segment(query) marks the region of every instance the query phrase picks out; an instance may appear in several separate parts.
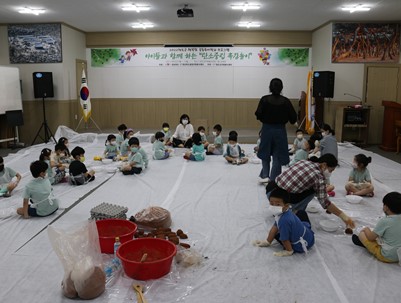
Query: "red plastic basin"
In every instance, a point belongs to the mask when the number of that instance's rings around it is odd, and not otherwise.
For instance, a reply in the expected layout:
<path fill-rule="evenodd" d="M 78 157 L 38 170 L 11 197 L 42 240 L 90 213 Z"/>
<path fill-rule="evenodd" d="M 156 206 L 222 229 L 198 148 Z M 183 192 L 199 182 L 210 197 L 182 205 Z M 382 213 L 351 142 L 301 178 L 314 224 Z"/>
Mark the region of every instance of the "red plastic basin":
<path fill-rule="evenodd" d="M 119 219 L 105 219 L 96 221 L 97 228 L 99 236 L 100 247 L 102 253 L 113 254 L 114 252 L 114 248 L 115 238 L 119 237 L 121 244 L 133 239 L 134 234 L 137 229 L 137 225 L 129 220 Z"/>
<path fill-rule="evenodd" d="M 165 275 L 170 272 L 170 270 L 173 258 L 176 254 L 176 245 L 169 241 L 155 238 L 142 238 L 129 241 L 120 246 L 117 252 L 117 256 L 121 260 L 125 273 L 130 277 L 137 280 L 142 280 L 157 279 Z M 144 262 L 140 262 L 144 254 L 147 254 L 147 258 Z"/>

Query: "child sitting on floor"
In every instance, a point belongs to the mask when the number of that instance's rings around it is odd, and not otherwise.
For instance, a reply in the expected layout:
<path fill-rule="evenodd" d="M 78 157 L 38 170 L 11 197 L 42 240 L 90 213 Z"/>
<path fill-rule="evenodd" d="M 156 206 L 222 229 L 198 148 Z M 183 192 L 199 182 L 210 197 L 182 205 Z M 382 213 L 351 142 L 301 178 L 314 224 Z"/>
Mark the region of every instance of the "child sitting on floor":
<path fill-rule="evenodd" d="M 139 139 L 135 137 L 133 137 L 129 139 L 128 143 L 131 151 L 128 158 L 128 162 L 122 167 L 122 172 L 124 175 L 128 175 L 139 174 L 142 172 L 144 166 L 144 162 L 141 154 L 139 151 Z"/>
<path fill-rule="evenodd" d="M 124 133 L 124 141 L 121 143 L 120 148 L 120 154 L 122 157 L 126 157 L 128 156 L 130 151 L 129 150 L 129 139 L 133 137 L 134 135 L 134 131 L 131 129 L 127 129 Z"/>
<path fill-rule="evenodd" d="M 374 256 L 380 261 L 388 263 L 399 262 L 401 255 L 401 193 L 397 192 L 390 192 L 383 197 L 383 210 L 386 216 L 378 221 L 373 231 L 368 226 L 362 229 L 358 236 L 354 234 L 352 237 L 353 244 L 364 247 Z"/>
<path fill-rule="evenodd" d="M 4 159 L 0 156 L 0 196 L 6 197 L 10 197 L 11 196 L 11 192 L 17 187 L 22 177 L 19 173 L 8 167 L 5 167 L 4 163 Z M 15 182 L 12 178 L 16 178 Z"/>
<path fill-rule="evenodd" d="M 295 252 L 304 253 L 314 245 L 314 236 L 309 219 L 305 211 L 299 209 L 295 215 L 291 210 L 290 197 L 288 192 L 280 188 L 275 188 L 270 195 L 269 200 L 271 207 L 275 213 L 275 222 L 268 233 L 267 240 L 257 240 L 253 241 L 254 246 L 265 247 L 270 246 L 273 240 L 276 239 L 284 248 L 284 250 L 274 253 L 275 256 L 290 256 Z"/>
<path fill-rule="evenodd" d="M 368 164 L 371 163 L 371 157 L 367 157 L 363 154 L 359 154 L 354 157 L 354 160 L 352 166 L 353 168 L 349 175 L 349 179 L 345 187 L 347 195 L 353 195 L 373 197 L 374 193 L 374 189 L 369 171 L 367 168 Z"/>
<path fill-rule="evenodd" d="M 164 135 L 164 144 L 168 146 L 170 146 L 172 145 L 171 138 L 171 133 L 169 124 L 166 122 L 165 121 L 162 125 L 162 129 L 161 131 Z"/>
<path fill-rule="evenodd" d="M 306 140 L 305 139 L 304 144 L 301 149 L 297 149 L 293 158 L 289 164 L 289 166 L 291 166 L 297 162 L 303 160 L 307 160 L 308 158 L 309 152 L 314 149 L 314 142 L 311 140 Z"/>
<path fill-rule="evenodd" d="M 153 151 L 153 158 L 156 160 L 161 160 L 169 158 L 170 152 L 166 147 L 164 143 L 164 140 L 165 136 L 163 132 L 159 131 L 160 132 L 156 132 L 155 136 L 155 140 L 152 147 Z"/>
<path fill-rule="evenodd" d="M 223 155 L 223 140 L 221 134 L 222 130 L 222 126 L 220 124 L 216 124 L 213 128 L 213 132 L 214 140 L 213 144 L 209 144 L 208 147 L 207 155 Z"/>
<path fill-rule="evenodd" d="M 228 142 L 224 156 L 226 160 L 230 163 L 240 165 L 238 164 L 243 164 L 248 162 L 248 158 L 245 157 L 245 155 L 237 141 L 238 135 L 239 134 L 235 131 L 230 131 L 229 135 Z"/>
<path fill-rule="evenodd" d="M 119 152 L 116 140 L 116 136 L 112 134 L 109 134 L 107 138 L 105 144 L 105 149 L 103 154 L 104 158 L 109 159 L 116 159 L 119 154 Z"/>
<path fill-rule="evenodd" d="M 85 159 L 84 154 L 85 154 L 85 150 L 81 147 L 77 146 L 71 152 L 71 154 L 74 160 L 70 163 L 69 170 L 69 179 L 71 184 L 74 185 L 82 185 L 92 181 L 95 179 L 95 171 L 92 170 L 88 171 L 84 163 Z"/>
<path fill-rule="evenodd" d="M 193 161 L 201 161 L 205 160 L 205 155 L 204 146 L 203 146 L 201 137 L 200 133 L 194 133 L 192 136 L 193 145 L 191 149 L 191 151 L 186 152 L 184 156 L 185 159 Z"/>
<path fill-rule="evenodd" d="M 118 131 L 118 134 L 116 136 L 116 144 L 118 148 L 119 150 L 120 148 L 121 144 L 124 140 L 124 134 L 127 129 L 127 126 L 124 124 L 122 124 L 117 127 Z"/>
<path fill-rule="evenodd" d="M 57 143 L 60 144 L 64 145 L 64 156 L 62 157 L 60 157 L 60 161 L 63 163 L 68 165 L 72 160 L 70 151 L 69 150 L 69 142 L 67 138 L 65 137 L 61 137 L 58 141 Z"/>
<path fill-rule="evenodd" d="M 304 131 L 301 129 L 297 129 L 296 132 L 296 137 L 294 141 L 293 145 L 289 152 L 290 154 L 294 154 L 297 150 L 299 150 L 303 148 L 306 140 L 304 137 Z"/>
<path fill-rule="evenodd" d="M 48 178 L 50 181 L 51 185 L 54 185 L 59 183 L 64 179 L 65 175 L 65 168 L 62 163 L 57 163 L 51 160 L 51 155 L 52 151 L 48 148 L 44 148 L 41 152 L 39 159 L 40 161 L 44 161 L 48 166 L 47 173 Z M 55 171 L 52 171 L 54 167 Z"/>
<path fill-rule="evenodd" d="M 59 204 L 58 199 L 55 199 L 52 194 L 52 188 L 49 180 L 46 176 L 46 171 L 48 167 L 47 163 L 43 161 L 34 161 L 30 166 L 31 175 L 35 178 L 27 183 L 25 187 L 23 195 L 23 207 L 17 209 L 17 214 L 23 216 L 23 218 L 27 219 L 30 217 L 43 217 L 48 216 L 52 214 L 58 210 Z"/>
<path fill-rule="evenodd" d="M 207 137 L 205 133 L 205 131 L 206 131 L 204 126 L 199 126 L 198 129 L 198 131 L 201 136 L 201 141 L 205 149 L 207 150 L 207 148 L 209 144 L 208 140 L 207 142 Z"/>

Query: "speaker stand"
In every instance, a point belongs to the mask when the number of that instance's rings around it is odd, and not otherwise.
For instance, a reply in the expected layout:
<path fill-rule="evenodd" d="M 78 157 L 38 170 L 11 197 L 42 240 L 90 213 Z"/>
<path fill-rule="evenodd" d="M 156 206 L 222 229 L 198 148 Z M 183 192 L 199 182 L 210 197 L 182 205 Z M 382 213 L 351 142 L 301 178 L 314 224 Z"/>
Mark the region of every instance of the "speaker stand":
<path fill-rule="evenodd" d="M 46 117 L 45 104 L 45 97 L 42 97 L 43 113 L 43 121 L 31 145 L 34 145 L 35 142 L 38 137 L 39 137 L 45 142 L 43 143 L 48 143 L 52 138 L 54 141 L 56 145 L 57 143 L 57 142 L 47 123 Z M 40 134 L 42 130 L 42 127 L 44 130 L 44 138 L 41 137 Z"/>
<path fill-rule="evenodd" d="M 91 116 L 90 119 L 94 124 L 101 134 L 101 132 L 102 132 L 98 125 L 97 124 Z M 83 120 L 83 118 L 82 116 L 76 128 L 75 129 L 76 132 L 77 130 L 78 129 L 80 125 Z M 86 129 L 87 127 L 86 123 L 85 121 Z"/>

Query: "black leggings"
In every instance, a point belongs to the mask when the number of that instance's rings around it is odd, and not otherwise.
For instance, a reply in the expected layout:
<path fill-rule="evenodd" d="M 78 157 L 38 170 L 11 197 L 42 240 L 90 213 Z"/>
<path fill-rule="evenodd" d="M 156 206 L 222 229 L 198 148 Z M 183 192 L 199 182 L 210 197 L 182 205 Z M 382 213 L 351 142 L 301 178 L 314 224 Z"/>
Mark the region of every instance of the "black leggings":
<path fill-rule="evenodd" d="M 189 138 L 189 139 L 185 141 L 175 138 L 173 138 L 173 147 L 177 147 L 182 144 L 186 148 L 191 148 L 193 144 L 192 138 Z"/>
<path fill-rule="evenodd" d="M 142 168 L 134 167 L 132 167 L 132 169 L 128 171 L 123 171 L 123 173 L 122 171 L 123 175 L 127 175 L 140 174 L 142 170 Z"/>

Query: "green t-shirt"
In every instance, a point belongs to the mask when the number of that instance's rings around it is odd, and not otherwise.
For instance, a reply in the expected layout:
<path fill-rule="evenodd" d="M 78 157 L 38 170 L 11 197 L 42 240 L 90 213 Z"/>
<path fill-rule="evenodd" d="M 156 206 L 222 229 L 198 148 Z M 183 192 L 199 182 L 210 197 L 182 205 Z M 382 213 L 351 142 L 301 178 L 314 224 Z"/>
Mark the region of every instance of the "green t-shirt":
<path fill-rule="evenodd" d="M 148 167 L 148 161 L 149 163 L 148 157 L 145 150 L 141 147 L 140 147 L 138 151 L 141 154 L 145 169 L 146 168 Z"/>
<path fill-rule="evenodd" d="M 352 169 L 349 175 L 349 177 L 353 179 L 353 182 L 358 183 L 362 183 L 365 181 L 371 182 L 371 179 L 370 174 L 368 169 L 366 168 L 362 171 L 358 171 L 360 170 L 353 168 L 355 169 Z"/>
<path fill-rule="evenodd" d="M 165 156 L 166 147 L 165 147 L 164 143 L 158 140 L 156 140 L 153 144 L 153 149 L 154 153 L 153 155 L 154 159 L 159 160 L 164 158 Z"/>
<path fill-rule="evenodd" d="M 40 216 L 45 216 L 50 214 L 57 210 L 59 206 L 58 199 L 54 199 L 51 195 L 52 191 L 52 187 L 48 178 L 42 179 L 44 178 L 39 177 L 32 180 L 27 183 L 24 189 L 23 196 L 24 199 L 30 199 L 33 204 L 31 204 L 31 207 L 36 208 L 37 214 Z"/>
<path fill-rule="evenodd" d="M 121 156 L 128 156 L 129 152 L 129 147 L 128 143 L 129 139 L 127 139 L 123 141 L 120 146 L 120 152 Z"/>
<path fill-rule="evenodd" d="M 141 153 L 137 152 L 134 154 L 135 153 L 131 153 L 128 159 L 128 163 L 135 162 L 135 167 L 144 169 L 143 168 L 144 166 L 144 162 Z"/>
<path fill-rule="evenodd" d="M 194 156 L 196 161 L 203 161 L 205 158 L 205 152 L 203 144 L 197 145 L 193 144 L 192 149 L 192 153 Z"/>
<path fill-rule="evenodd" d="M 222 154 L 223 154 L 223 140 L 220 134 L 214 138 L 214 144 L 216 149 Z"/>
<path fill-rule="evenodd" d="M 16 175 L 17 173 L 12 169 L 8 167 L 4 167 L 3 171 L 0 172 L 0 189 L 4 187 L 7 188 L 7 186 Z"/>
<path fill-rule="evenodd" d="M 393 261 L 399 261 L 397 253 L 397 249 L 401 247 L 401 215 L 391 215 L 383 218 L 378 221 L 376 226 L 373 231 L 375 233 L 380 237 L 380 239 L 383 243 L 381 250 L 381 252 L 384 257 Z"/>

